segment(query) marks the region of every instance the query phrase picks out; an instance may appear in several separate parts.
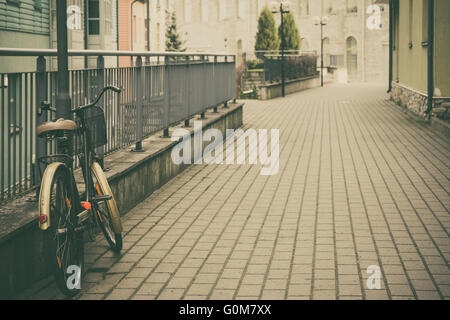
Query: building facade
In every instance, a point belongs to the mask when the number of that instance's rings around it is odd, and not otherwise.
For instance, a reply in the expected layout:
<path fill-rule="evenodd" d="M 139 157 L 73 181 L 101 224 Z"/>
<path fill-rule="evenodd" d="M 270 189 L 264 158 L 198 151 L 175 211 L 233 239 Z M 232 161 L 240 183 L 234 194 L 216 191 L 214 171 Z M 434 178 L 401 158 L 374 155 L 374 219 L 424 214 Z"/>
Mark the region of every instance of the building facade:
<path fill-rule="evenodd" d="M 126 51 L 165 51 L 166 12 L 166 3 L 162 1 L 155 1 L 149 0 L 145 1 L 125 0 L 118 0 L 118 4 L 119 50 Z M 120 66 L 127 66 L 131 63 L 130 58 L 124 57 L 120 57 Z M 150 34 L 147 32 L 150 28 Z"/>
<path fill-rule="evenodd" d="M 56 0 L 0 0 L 0 47 L 48 49 L 57 47 L 57 41 Z M 117 0 L 67 0 L 68 49 L 117 50 Z M 36 59 L 27 57 L 5 57 L 0 63 L 0 72 L 13 72 L 34 71 L 36 67 Z M 82 57 L 69 57 L 69 69 L 81 69 L 85 67 L 95 67 L 96 61 L 90 58 L 86 60 Z M 52 70 L 57 70 L 57 61 L 55 56 L 49 59 L 48 68 Z M 105 66 L 117 66 L 117 60 L 108 56 L 105 60 Z"/>
<path fill-rule="evenodd" d="M 165 51 L 166 14 L 166 2 L 161 0 L 67 0 L 68 49 L 108 50 Z M 56 0 L 0 0 L 0 47 L 48 49 L 57 47 L 57 41 Z M 36 58 L 24 57 L 3 57 L 0 61 L 0 73 L 34 71 L 36 70 Z M 96 58 L 69 57 L 69 69 L 75 69 L 92 68 L 96 67 Z M 117 67 L 118 59 L 114 57 L 105 57 L 105 67 Z M 47 64 L 49 70 L 57 70 L 57 60 L 53 56 Z M 150 15 L 150 22 L 148 26 L 148 15 Z M 151 43 L 148 49 L 148 37 Z M 148 36 L 148 29 L 150 25 L 150 35 Z M 124 60 L 129 62 L 129 58 Z"/>
<path fill-rule="evenodd" d="M 50 34 L 51 30 L 50 25 L 50 0 L 42 0 L 38 1 L 30 0 L 15 1 L 5 0 L 0 0 L 0 47 L 31 48 L 42 49 L 46 49 L 50 48 Z M 20 66 L 24 71 L 31 71 L 36 69 L 36 60 L 25 57 L 2 57 L 0 60 L 0 72 L 9 72 L 18 71 L 16 66 Z"/>
<path fill-rule="evenodd" d="M 430 103 L 432 107 L 438 107 L 450 101 L 450 68 L 448 64 L 450 26 L 449 16 L 450 8 L 450 1 L 444 0 L 391 0 L 392 12 L 392 84 L 391 97 L 395 102 L 420 114 L 426 112 Z M 433 21 L 430 31 L 428 21 Z M 429 11 L 430 1 L 433 9 Z"/>
<path fill-rule="evenodd" d="M 294 16 L 302 39 L 301 44 L 301 51 L 315 51 L 320 54 L 320 26 L 316 26 L 313 17 L 318 16 L 327 16 L 330 20 L 324 28 L 324 43 L 325 65 L 334 65 L 347 71 L 350 80 L 359 81 L 388 81 L 389 47 L 389 5 L 382 3 L 376 3 L 376 0 L 290 0 L 290 10 Z M 214 51 L 253 52 L 259 15 L 265 6 L 270 6 L 272 1 L 268 0 L 166 0 L 169 7 L 176 11 L 181 35 L 186 41 L 186 46 L 189 51 Z M 275 14 L 276 22 L 280 24 L 280 14 Z"/>

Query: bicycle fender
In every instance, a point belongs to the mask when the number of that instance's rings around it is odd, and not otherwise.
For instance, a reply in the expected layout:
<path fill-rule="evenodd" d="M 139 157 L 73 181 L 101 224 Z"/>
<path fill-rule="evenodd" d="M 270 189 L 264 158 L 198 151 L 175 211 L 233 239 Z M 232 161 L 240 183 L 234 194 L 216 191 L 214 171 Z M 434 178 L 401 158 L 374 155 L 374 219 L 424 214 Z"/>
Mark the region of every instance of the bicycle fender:
<path fill-rule="evenodd" d="M 46 169 L 42 178 L 42 182 L 40 191 L 39 196 L 39 207 L 38 205 L 39 212 L 39 216 L 44 215 L 47 217 L 46 221 L 42 223 L 39 220 L 39 228 L 44 231 L 48 229 L 51 223 L 50 210 L 50 204 L 48 200 L 50 198 L 52 181 L 54 175 L 59 168 L 62 167 L 66 170 L 68 170 L 65 164 L 59 162 L 55 162 L 48 165 Z"/>
<path fill-rule="evenodd" d="M 107 200 L 107 204 L 111 214 L 112 228 L 114 232 L 120 234 L 123 230 L 120 218 L 120 214 L 112 192 L 106 177 L 101 167 L 95 160 L 92 164 L 91 169 L 102 189 L 108 194 L 112 196 L 112 200 Z"/>

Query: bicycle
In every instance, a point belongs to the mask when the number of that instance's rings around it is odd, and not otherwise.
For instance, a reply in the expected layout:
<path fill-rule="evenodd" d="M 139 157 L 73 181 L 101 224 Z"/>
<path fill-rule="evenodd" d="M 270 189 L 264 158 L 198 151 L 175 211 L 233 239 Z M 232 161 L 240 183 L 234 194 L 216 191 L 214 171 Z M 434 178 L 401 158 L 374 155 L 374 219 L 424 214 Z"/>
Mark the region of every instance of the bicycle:
<path fill-rule="evenodd" d="M 36 130 L 39 137 L 54 140 L 58 143 L 60 154 L 52 154 L 38 159 L 39 163 L 44 163 L 46 167 L 42 180 L 39 195 L 39 228 L 45 232 L 47 237 L 49 259 L 57 286 L 68 297 L 75 296 L 81 289 L 81 282 L 84 269 L 84 231 L 89 229 L 89 234 L 93 240 L 98 225 L 112 250 L 119 253 L 122 248 L 122 227 L 119 211 L 106 177 L 99 163 L 99 159 L 94 149 L 107 143 L 104 111 L 96 105 L 105 92 L 110 89 L 119 94 L 120 88 L 109 86 L 102 89 L 94 101 L 90 104 L 78 107 L 72 110 L 75 115 L 75 121 L 62 119 L 44 123 L 38 126 Z M 78 152 L 78 157 L 83 173 L 85 189 L 84 201 L 80 201 L 81 197 L 77 188 L 74 175 L 73 157 L 68 154 L 76 134 L 81 138 L 82 146 Z M 42 102 L 40 112 L 44 110 L 56 112 L 55 108 L 48 103 Z"/>

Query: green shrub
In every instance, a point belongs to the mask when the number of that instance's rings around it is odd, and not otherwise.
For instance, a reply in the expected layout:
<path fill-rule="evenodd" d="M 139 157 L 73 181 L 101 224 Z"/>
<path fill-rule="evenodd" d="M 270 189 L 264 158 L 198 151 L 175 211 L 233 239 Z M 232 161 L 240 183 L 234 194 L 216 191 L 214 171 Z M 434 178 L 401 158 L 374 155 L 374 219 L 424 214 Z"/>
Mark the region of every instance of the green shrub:
<path fill-rule="evenodd" d="M 260 69 L 264 69 L 264 61 L 259 59 L 255 59 L 257 60 L 248 60 L 247 63 L 248 70 Z"/>

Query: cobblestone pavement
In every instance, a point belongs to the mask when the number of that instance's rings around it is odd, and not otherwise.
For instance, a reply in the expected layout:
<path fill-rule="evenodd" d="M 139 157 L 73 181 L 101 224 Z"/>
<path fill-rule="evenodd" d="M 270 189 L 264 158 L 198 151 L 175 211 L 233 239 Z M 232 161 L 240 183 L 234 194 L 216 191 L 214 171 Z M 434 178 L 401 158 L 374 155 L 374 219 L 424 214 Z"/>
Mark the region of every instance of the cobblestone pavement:
<path fill-rule="evenodd" d="M 438 135 L 409 117 L 386 99 L 384 87 L 366 84 L 356 85 L 331 85 L 268 101 L 247 101 L 244 111 L 244 128 L 280 128 L 280 172 L 273 176 L 260 176 L 261 165 L 196 165 L 190 167 L 140 204 L 124 217 L 125 234 L 123 255 L 116 256 L 108 250 L 104 240 L 87 245 L 87 259 L 91 266 L 85 280 L 83 293 L 79 299 L 446 299 L 450 298 L 449 237 L 450 144 L 448 139 Z M 21 296 L 42 299 L 61 298 L 48 278 Z M 373 265 L 379 266 L 381 273 L 381 290 L 370 290 L 367 286 L 367 268 Z"/>

